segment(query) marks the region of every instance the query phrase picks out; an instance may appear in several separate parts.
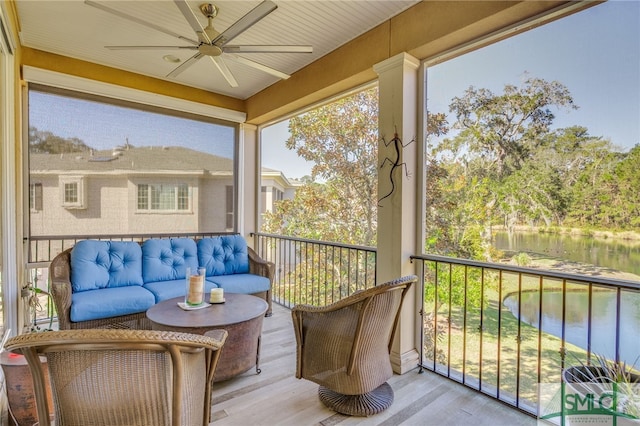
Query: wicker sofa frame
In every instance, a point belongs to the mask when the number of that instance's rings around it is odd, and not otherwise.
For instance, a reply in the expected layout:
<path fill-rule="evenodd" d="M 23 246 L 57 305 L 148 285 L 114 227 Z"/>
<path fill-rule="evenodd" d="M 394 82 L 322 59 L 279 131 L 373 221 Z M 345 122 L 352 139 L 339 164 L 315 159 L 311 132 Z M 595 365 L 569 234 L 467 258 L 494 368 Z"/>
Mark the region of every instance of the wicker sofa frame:
<path fill-rule="evenodd" d="M 145 312 L 113 317 L 77 322 L 71 322 L 70 315 L 72 294 L 70 257 L 73 246 L 58 254 L 52 261 L 49 267 L 49 274 L 51 295 L 57 312 L 60 330 L 106 328 L 151 330 L 151 323 L 147 318 Z M 247 246 L 249 261 L 249 273 L 269 278 L 270 283 L 274 283 L 275 265 L 262 259 L 253 249 Z M 269 304 L 265 316 L 270 317 L 272 313 L 272 292 L 271 288 L 267 291 L 252 294 L 263 299 Z"/>

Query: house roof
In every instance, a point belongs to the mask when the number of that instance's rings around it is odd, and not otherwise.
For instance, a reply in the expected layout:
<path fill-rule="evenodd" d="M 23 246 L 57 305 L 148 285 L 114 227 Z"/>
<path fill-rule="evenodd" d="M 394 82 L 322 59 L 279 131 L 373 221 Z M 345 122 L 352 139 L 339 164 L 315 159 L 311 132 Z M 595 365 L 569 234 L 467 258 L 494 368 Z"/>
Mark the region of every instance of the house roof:
<path fill-rule="evenodd" d="M 229 175 L 233 170 L 233 159 L 181 147 L 173 146 L 168 147 L 148 146 L 146 147 L 118 147 L 112 150 L 89 151 L 60 154 L 39 153 L 30 155 L 30 173 L 63 173 L 67 172 L 86 173 L 112 173 L 120 171 L 142 173 L 171 171 L 192 172 L 214 175 Z"/>

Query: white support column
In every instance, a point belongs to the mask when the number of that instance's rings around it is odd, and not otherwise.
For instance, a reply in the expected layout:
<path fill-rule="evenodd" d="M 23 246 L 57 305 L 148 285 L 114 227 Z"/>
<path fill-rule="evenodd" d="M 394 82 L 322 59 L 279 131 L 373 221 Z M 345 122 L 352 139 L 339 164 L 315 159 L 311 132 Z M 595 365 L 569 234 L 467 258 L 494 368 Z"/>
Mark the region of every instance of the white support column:
<path fill-rule="evenodd" d="M 24 316 L 20 305 L 23 300 L 20 296 L 24 273 L 22 252 L 25 246 L 22 241 L 22 226 L 19 222 L 23 208 L 19 204 L 22 179 L 15 169 L 20 160 L 17 148 L 20 141 L 16 141 L 16 116 L 20 111 L 15 109 L 21 104 L 17 98 L 20 92 L 15 90 L 19 85 L 19 78 L 16 74 L 15 41 L 4 1 L 0 6 L 0 164 L 0 203 L 2 210 L 0 214 L 0 268 L 2 292 L 3 324 L 5 330 L 10 329 L 12 335 L 20 334 Z"/>
<path fill-rule="evenodd" d="M 417 151 L 418 83 L 419 60 L 405 53 L 401 53 L 374 66 L 374 71 L 379 75 L 379 128 L 378 161 L 379 165 L 378 186 L 378 196 L 380 200 L 378 209 L 377 266 L 377 281 L 381 283 L 401 276 L 415 273 L 415 267 L 410 261 L 410 255 L 420 252 L 416 246 L 417 221 L 416 216 L 419 197 L 417 179 L 418 161 L 421 157 Z M 418 320 L 415 308 L 416 295 L 420 289 L 414 287 L 406 297 L 391 354 L 393 368 L 396 373 L 402 374 L 416 367 L 418 363 L 419 354 L 415 337 Z"/>
<path fill-rule="evenodd" d="M 244 123 L 239 125 L 239 143 L 238 158 L 239 162 L 238 179 L 238 232 L 244 236 L 250 246 L 253 247 L 253 239 L 249 237 L 251 233 L 256 232 L 257 216 L 258 207 L 257 202 L 260 188 L 258 187 L 260 178 L 259 163 L 259 156 L 257 126 Z"/>

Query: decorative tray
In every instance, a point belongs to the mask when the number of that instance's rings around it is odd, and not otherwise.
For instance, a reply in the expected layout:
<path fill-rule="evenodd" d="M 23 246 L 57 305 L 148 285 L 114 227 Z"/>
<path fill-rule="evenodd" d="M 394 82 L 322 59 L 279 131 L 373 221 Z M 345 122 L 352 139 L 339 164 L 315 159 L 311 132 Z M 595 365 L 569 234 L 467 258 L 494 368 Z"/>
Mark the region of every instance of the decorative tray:
<path fill-rule="evenodd" d="M 184 302 L 177 302 L 178 306 L 182 309 L 187 311 L 196 310 L 204 308 L 211 306 L 209 303 L 203 303 L 199 305 L 192 306 L 187 304 Z"/>

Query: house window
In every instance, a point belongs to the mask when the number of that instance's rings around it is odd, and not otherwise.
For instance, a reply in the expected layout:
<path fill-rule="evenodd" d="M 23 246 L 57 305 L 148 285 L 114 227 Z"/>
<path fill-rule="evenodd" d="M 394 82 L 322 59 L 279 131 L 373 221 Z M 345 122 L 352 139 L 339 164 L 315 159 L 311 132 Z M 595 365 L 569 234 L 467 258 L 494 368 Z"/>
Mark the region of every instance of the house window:
<path fill-rule="evenodd" d="M 75 176 L 60 176 L 60 192 L 62 200 L 62 206 L 67 209 L 83 209 L 87 208 L 86 198 L 85 196 L 86 192 L 84 187 L 85 185 L 85 180 L 83 177 Z"/>
<path fill-rule="evenodd" d="M 139 184 L 137 188 L 137 210 L 142 211 L 185 211 L 189 210 L 189 188 L 187 184 Z"/>
<path fill-rule="evenodd" d="M 261 194 L 260 213 L 263 214 L 270 209 L 268 209 L 268 208 L 267 201 L 268 203 L 267 196 L 267 187 L 265 186 L 261 186 Z"/>
<path fill-rule="evenodd" d="M 226 230 L 234 230 L 234 193 L 233 186 L 226 186 Z"/>
<path fill-rule="evenodd" d="M 78 204 L 78 182 L 70 182 L 68 183 L 64 183 L 64 204 L 69 205 Z"/>
<path fill-rule="evenodd" d="M 30 183 L 29 202 L 29 207 L 32 212 L 37 212 L 42 210 L 43 205 L 42 198 L 43 192 L 42 183 Z"/>

